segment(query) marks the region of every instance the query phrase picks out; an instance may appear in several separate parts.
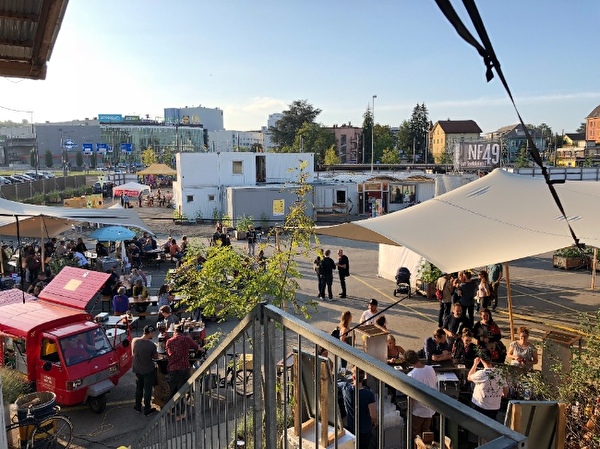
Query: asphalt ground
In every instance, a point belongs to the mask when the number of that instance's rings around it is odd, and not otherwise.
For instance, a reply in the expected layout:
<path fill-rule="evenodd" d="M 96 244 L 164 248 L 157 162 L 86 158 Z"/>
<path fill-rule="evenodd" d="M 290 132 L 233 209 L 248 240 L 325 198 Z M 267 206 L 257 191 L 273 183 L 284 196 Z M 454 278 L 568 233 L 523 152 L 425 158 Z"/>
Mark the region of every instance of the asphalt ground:
<path fill-rule="evenodd" d="M 422 343 L 437 327 L 438 301 L 414 294 L 411 298 L 393 297 L 395 282 L 377 277 L 378 245 L 329 237 L 321 237 L 319 246 L 336 254 L 338 248 L 342 248 L 350 260 L 352 274 L 347 280 L 348 297 L 331 301 L 320 301 L 307 320 L 313 326 L 328 332 L 334 329 L 343 310 L 351 310 L 355 325 L 370 298 L 379 300 L 380 309 L 393 305 L 385 314 L 388 321 L 388 329 L 396 336 L 398 343 L 406 349 L 419 349 Z M 567 271 L 552 267 L 552 254 L 546 254 L 509 263 L 514 322 L 515 328 L 521 325 L 529 326 L 533 343 L 540 345 L 547 331 L 551 330 L 570 333 L 577 329 L 579 312 L 595 313 L 600 303 L 598 290 L 590 290 L 591 276 L 589 271 Z M 62 409 L 73 421 L 75 428 L 75 443 L 81 447 L 92 448 L 114 448 L 131 443 L 150 419 L 133 412 L 134 376 L 129 372 L 109 394 L 107 409 L 102 415 L 95 415 L 86 405 Z M 311 258 L 301 261 L 300 266 L 303 277 L 299 282 L 300 288 L 297 293 L 299 301 L 317 300 L 317 283 Z M 506 285 L 503 281 L 500 291 L 499 309 L 493 314 L 503 333 L 505 345 L 510 343 L 506 291 Z M 167 270 L 173 266 L 168 262 L 159 269 L 148 268 L 147 272 L 153 275 L 153 290 L 158 289 Z M 237 324 L 233 319 L 220 323 L 207 322 L 207 330 L 209 334 L 219 330 L 226 334 Z M 210 227 L 192 227 L 185 227 L 185 233 L 191 237 L 208 237 L 211 232 Z M 340 292 L 339 281 L 335 278 L 333 291 L 336 296 Z M 233 241 L 234 246 L 243 248 L 246 243 Z M 175 238 L 181 237 L 173 232 Z"/>

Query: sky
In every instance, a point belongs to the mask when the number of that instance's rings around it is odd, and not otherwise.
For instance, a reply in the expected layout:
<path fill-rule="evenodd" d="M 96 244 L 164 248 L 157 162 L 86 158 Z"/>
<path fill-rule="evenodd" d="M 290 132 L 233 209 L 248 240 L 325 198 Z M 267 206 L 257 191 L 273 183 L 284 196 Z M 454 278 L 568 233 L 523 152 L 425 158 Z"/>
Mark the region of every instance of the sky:
<path fill-rule="evenodd" d="M 0 120 L 49 122 L 96 117 L 100 114 L 146 115 L 162 118 L 164 107 L 202 106 L 223 109 L 225 129 L 247 131 L 266 126 L 269 114 L 285 111 L 294 100 L 304 100 L 322 111 L 316 121 L 326 126 L 349 124 L 362 126 L 364 112 L 374 104 L 375 123 L 396 126 L 409 119 L 415 104 L 425 103 L 431 121 L 474 119 L 485 133 L 517 122 L 516 114 L 497 77 L 487 84 L 481 56 L 461 39 L 432 0 L 252 0 L 203 1 L 187 0 L 70 0 L 50 61 L 46 80 L 36 81 L 0 77 Z M 525 123 L 537 124 L 546 123 L 556 132 L 574 132 L 596 106 L 600 105 L 600 59 L 597 55 L 599 0 L 481 0 L 476 3 Z M 451 0 L 460 16 L 466 18 L 461 1 Z"/>

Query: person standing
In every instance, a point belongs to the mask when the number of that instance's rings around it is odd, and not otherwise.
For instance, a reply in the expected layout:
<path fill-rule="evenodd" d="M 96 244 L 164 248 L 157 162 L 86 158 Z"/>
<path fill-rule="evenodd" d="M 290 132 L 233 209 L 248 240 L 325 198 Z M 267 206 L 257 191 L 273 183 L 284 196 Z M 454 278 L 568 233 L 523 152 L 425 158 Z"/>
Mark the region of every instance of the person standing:
<path fill-rule="evenodd" d="M 441 292 L 442 297 L 440 301 L 440 307 L 438 317 L 438 327 L 442 328 L 446 316 L 450 315 L 450 311 L 452 302 L 452 294 L 454 290 L 453 282 L 452 277 L 449 273 L 443 273 L 441 277 L 437 280 L 436 285 L 436 290 Z"/>
<path fill-rule="evenodd" d="M 188 336 L 184 335 L 184 329 L 181 324 L 175 328 L 174 336 L 167 340 L 166 345 L 166 350 L 168 357 L 168 363 L 167 367 L 168 373 L 168 382 L 170 390 L 170 394 L 169 398 L 172 398 L 186 382 L 190 376 L 190 365 L 189 352 L 191 348 L 195 351 L 200 351 L 200 347 L 193 339 Z M 184 417 L 184 413 L 180 410 L 176 419 L 180 420 Z"/>
<path fill-rule="evenodd" d="M 458 288 L 459 301 L 463 308 L 465 315 L 469 320 L 469 328 L 472 328 L 474 321 L 474 309 L 475 299 L 478 288 L 478 284 L 472 280 L 472 274 L 468 270 L 463 272 L 459 273 L 459 278 L 460 284 Z"/>
<path fill-rule="evenodd" d="M 344 254 L 342 249 L 338 249 L 338 259 L 337 266 L 339 277 L 341 289 L 341 293 L 338 295 L 342 298 L 346 298 L 346 283 L 345 279 L 350 275 L 349 266 L 349 261 L 348 257 Z"/>
<path fill-rule="evenodd" d="M 322 262 L 324 255 L 322 249 L 317 249 L 317 256 L 313 263 L 314 270 L 317 275 L 318 285 L 318 299 L 325 299 L 324 295 L 325 287 L 325 279 L 324 281 Z"/>
<path fill-rule="evenodd" d="M 508 394 L 509 387 L 500 370 L 492 366 L 491 355 L 487 349 L 480 350 L 480 356 L 475 358 L 473 365 L 468 374 L 467 379 L 474 383 L 474 387 L 472 397 L 472 407 L 481 413 L 495 420 L 501 405 L 501 398 Z M 483 370 L 476 370 L 480 362 L 484 366 Z"/>
<path fill-rule="evenodd" d="M 368 309 L 363 312 L 360 319 L 360 325 L 373 325 L 375 321 L 373 317 L 379 313 L 378 306 L 378 302 L 375 298 L 371 298 L 368 303 Z"/>
<path fill-rule="evenodd" d="M 417 353 L 413 350 L 408 350 L 405 356 L 405 361 L 414 368 L 408 373 L 408 376 L 432 388 L 437 390 L 437 376 L 432 366 L 423 364 L 419 359 Z M 413 442 L 417 435 L 422 435 L 423 432 L 429 432 L 435 411 L 417 401 L 413 401 L 412 416 L 412 426 L 411 430 Z"/>
<path fill-rule="evenodd" d="M 139 413 L 142 409 L 142 397 L 144 404 L 144 415 L 147 416 L 157 411 L 152 405 L 152 391 L 156 378 L 156 369 L 153 359 L 157 357 L 157 348 L 155 344 L 152 340 L 156 329 L 150 325 L 144 327 L 142 337 L 134 338 L 132 342 L 133 366 L 133 371 L 136 377 L 136 385 L 134 410 Z"/>
<path fill-rule="evenodd" d="M 333 272 L 336 268 L 336 264 L 330 256 L 330 250 L 326 250 L 322 259 L 321 263 L 321 267 L 323 279 L 320 284 L 319 296 L 324 299 L 325 297 L 325 286 L 327 286 L 328 299 L 333 300 L 332 286 L 333 280 Z"/>
<path fill-rule="evenodd" d="M 368 449 L 372 438 L 372 428 L 377 425 L 377 411 L 375 397 L 372 391 L 367 388 L 365 374 L 362 370 L 355 368 L 353 374 L 353 383 L 351 384 L 344 382 L 342 386 L 342 393 L 347 419 L 346 427 L 348 431 L 358 436 L 358 449 Z M 358 433 L 355 432 L 355 409 L 355 389 L 358 388 Z"/>
<path fill-rule="evenodd" d="M 248 230 L 246 235 L 247 241 L 247 252 L 248 256 L 253 257 L 255 256 L 256 238 L 256 232 L 253 225 L 249 225 Z"/>
<path fill-rule="evenodd" d="M 487 268 L 488 275 L 491 288 L 492 311 L 496 310 L 498 303 L 498 292 L 500 283 L 503 277 L 503 268 L 501 263 L 490 265 Z"/>

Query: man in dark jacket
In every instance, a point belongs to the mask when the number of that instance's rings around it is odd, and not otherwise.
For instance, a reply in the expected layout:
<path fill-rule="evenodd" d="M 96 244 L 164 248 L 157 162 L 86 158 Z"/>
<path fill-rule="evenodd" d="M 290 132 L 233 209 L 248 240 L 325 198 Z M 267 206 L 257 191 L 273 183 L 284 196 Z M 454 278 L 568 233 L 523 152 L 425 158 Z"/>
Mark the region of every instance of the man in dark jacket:
<path fill-rule="evenodd" d="M 332 286 L 333 280 L 333 272 L 336 268 L 335 262 L 331 259 L 330 254 L 330 250 L 326 250 L 323 258 L 321 262 L 320 269 L 322 279 L 320 283 L 320 287 L 319 296 L 325 300 L 325 286 L 327 286 L 329 300 L 333 300 Z"/>
<path fill-rule="evenodd" d="M 344 254 L 342 249 L 338 249 L 338 259 L 337 266 L 340 282 L 342 292 L 338 295 L 342 298 L 346 298 L 346 285 L 345 278 L 350 275 L 349 268 L 349 261 L 348 257 Z"/>

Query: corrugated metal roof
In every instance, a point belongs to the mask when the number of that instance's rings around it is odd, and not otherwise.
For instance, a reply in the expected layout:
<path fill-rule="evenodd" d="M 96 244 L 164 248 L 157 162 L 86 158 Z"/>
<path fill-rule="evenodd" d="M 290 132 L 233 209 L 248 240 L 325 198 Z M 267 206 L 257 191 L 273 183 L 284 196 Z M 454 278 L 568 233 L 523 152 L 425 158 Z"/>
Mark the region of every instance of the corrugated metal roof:
<path fill-rule="evenodd" d="M 36 79 L 44 79 L 46 75 L 47 63 L 50 58 L 69 0 L 0 0 L 0 74 L 6 76 Z"/>

